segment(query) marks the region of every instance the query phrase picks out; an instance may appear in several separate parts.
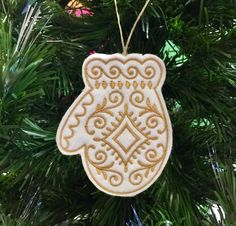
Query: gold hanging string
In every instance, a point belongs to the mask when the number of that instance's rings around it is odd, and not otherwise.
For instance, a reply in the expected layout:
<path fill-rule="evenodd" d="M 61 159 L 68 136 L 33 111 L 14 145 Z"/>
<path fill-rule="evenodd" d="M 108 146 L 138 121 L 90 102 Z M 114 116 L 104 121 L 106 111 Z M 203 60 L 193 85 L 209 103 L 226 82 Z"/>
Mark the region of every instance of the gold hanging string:
<path fill-rule="evenodd" d="M 146 1 L 136 20 L 131 30 L 126 43 L 125 44 L 123 33 L 121 24 L 120 19 L 120 17 L 118 9 L 117 0 L 114 0 L 116 12 L 117 18 L 120 34 L 122 47 L 123 49 L 123 55 L 127 55 L 128 54 L 128 50 L 129 44 L 130 42 L 136 27 L 143 14 L 147 7 L 150 1 L 151 0 L 146 0 Z"/>
<path fill-rule="evenodd" d="M 121 24 L 120 19 L 118 8 L 117 0 L 114 0 L 116 12 L 118 24 L 120 33 L 121 42 L 123 50 L 123 55 L 125 51 L 125 43 L 123 33 Z"/>

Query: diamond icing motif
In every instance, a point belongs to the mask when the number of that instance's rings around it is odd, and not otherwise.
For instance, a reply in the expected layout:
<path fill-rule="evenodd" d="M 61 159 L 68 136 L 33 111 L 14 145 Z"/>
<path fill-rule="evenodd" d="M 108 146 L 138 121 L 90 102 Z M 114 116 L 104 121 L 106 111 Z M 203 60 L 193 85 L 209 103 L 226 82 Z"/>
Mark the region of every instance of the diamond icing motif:
<path fill-rule="evenodd" d="M 133 136 L 131 128 L 126 124 L 120 133 L 121 134 L 118 134 L 112 139 L 122 148 L 125 153 L 128 153 L 137 141 L 141 139 L 135 133 Z M 127 138 L 128 137 L 130 138 Z"/>
<path fill-rule="evenodd" d="M 122 158 L 124 164 L 127 165 L 128 162 L 134 151 L 137 150 L 144 141 L 146 141 L 146 137 L 137 129 L 136 128 L 131 121 L 125 114 L 124 117 L 121 123 L 118 123 L 118 127 L 116 128 L 104 139 L 107 144 L 116 151 L 118 155 Z"/>
<path fill-rule="evenodd" d="M 99 189 L 108 194 L 118 196 L 133 196 L 138 194 L 145 190 L 153 184 L 161 174 L 168 160 L 171 151 L 172 143 L 172 131 L 171 124 L 161 89 L 165 79 L 165 66 L 162 60 L 155 55 L 147 54 L 143 55 L 139 54 L 130 54 L 126 56 L 119 54 L 105 55 L 107 54 L 93 54 L 86 59 L 83 65 L 83 78 L 85 85 L 85 89 L 74 102 L 65 114 L 59 125 L 56 139 L 59 150 L 66 155 L 75 155 L 80 154 L 84 168 L 91 182 Z"/>

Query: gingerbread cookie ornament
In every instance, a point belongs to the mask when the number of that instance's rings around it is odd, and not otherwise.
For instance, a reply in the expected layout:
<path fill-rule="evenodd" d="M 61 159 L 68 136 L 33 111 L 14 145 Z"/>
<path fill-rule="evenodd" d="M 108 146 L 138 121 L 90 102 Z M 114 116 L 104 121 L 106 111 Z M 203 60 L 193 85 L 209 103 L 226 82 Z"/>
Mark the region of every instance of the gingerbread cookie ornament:
<path fill-rule="evenodd" d="M 171 124 L 161 90 L 166 75 L 165 66 L 162 60 L 155 55 L 147 54 L 127 54 L 129 55 L 115 54 L 110 55 L 102 54 L 93 54 L 84 61 L 83 68 L 83 79 L 86 87 L 65 114 L 59 126 L 56 139 L 59 150 L 66 155 L 81 155 L 84 168 L 89 178 L 96 187 L 107 194 L 118 196 L 134 196 L 145 190 L 153 184 L 160 175 L 164 168 L 167 162 L 171 151 L 172 141 L 172 133 Z"/>
<path fill-rule="evenodd" d="M 148 188 L 160 175 L 169 157 L 172 143 L 172 134 L 171 125 L 163 97 L 162 98 L 161 88 L 165 79 L 165 67 L 163 61 L 154 55 L 130 54 L 126 56 L 119 54 L 108 55 L 102 54 L 95 54 L 88 57 L 85 61 L 83 67 L 83 77 L 85 85 L 85 89 L 72 105 L 63 118 L 58 129 L 57 138 L 57 143 L 60 151 L 66 155 L 73 155 L 80 154 L 82 158 L 84 168 L 87 174 L 96 187 L 109 194 L 121 196 L 132 196 L 137 194 Z"/>

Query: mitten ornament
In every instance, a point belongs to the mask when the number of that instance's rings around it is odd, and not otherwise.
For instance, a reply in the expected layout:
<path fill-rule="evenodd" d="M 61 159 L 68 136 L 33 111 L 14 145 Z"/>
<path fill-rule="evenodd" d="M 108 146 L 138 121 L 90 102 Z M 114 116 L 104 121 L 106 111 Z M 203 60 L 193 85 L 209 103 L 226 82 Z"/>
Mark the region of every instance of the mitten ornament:
<path fill-rule="evenodd" d="M 84 168 L 91 182 L 99 189 L 108 194 L 118 196 L 133 196 L 143 191 L 153 184 L 160 175 L 164 168 L 170 155 L 172 143 L 172 131 L 170 121 L 161 90 L 166 75 L 165 66 L 162 60 L 155 55 L 147 54 L 127 54 L 129 55 L 115 54 L 110 55 L 102 54 L 93 54 L 86 59 L 83 65 L 83 79 L 86 87 L 65 114 L 59 126 L 56 139 L 59 150 L 66 155 L 81 155 Z"/>
<path fill-rule="evenodd" d="M 123 50 L 123 54 L 114 54 L 110 55 L 102 54 L 95 54 L 90 56 L 84 61 L 83 68 L 83 79 L 85 84 L 85 88 L 66 113 L 61 122 L 58 129 L 56 138 L 59 149 L 64 155 L 73 155 L 80 154 L 84 168 L 89 178 L 96 187 L 107 194 L 118 196 L 134 196 L 151 186 L 160 175 L 166 164 L 170 154 L 172 143 L 172 131 L 170 121 L 161 90 L 166 75 L 165 66 L 162 60 L 155 55 L 147 54 L 143 55 L 139 54 L 127 54 L 128 47 L 133 33 L 137 24 L 149 3 L 151 0 L 146 0 L 145 4 L 137 18 L 125 44 L 117 4 L 117 0 L 114 0 Z"/>

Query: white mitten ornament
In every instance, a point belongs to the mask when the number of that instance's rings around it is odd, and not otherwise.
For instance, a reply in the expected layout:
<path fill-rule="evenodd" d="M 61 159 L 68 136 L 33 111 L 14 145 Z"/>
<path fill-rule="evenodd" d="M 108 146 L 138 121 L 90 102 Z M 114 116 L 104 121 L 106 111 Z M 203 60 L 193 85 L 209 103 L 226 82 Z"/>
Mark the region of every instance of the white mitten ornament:
<path fill-rule="evenodd" d="M 130 54 L 126 55 L 116 54 L 111 55 L 101 54 L 95 54 L 88 57 L 83 64 L 83 79 L 86 87 L 65 114 L 59 126 L 57 133 L 57 144 L 61 152 L 66 155 L 81 155 L 84 168 L 89 178 L 96 187 L 107 194 L 118 196 L 134 196 L 145 190 L 154 183 L 164 169 L 170 154 L 172 145 L 172 130 L 170 121 L 161 90 L 166 75 L 165 66 L 162 60 L 155 55 L 147 54 L 143 55 L 139 54 Z"/>

